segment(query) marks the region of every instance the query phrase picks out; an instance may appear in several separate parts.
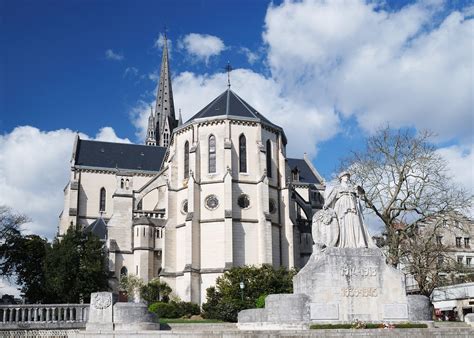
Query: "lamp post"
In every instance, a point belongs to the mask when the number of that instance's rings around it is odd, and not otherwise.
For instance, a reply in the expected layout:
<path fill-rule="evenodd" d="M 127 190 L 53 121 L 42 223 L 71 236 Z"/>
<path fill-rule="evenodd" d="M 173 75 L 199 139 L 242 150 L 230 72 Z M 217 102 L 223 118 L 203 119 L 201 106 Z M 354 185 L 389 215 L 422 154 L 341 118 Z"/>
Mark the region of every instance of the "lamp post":
<path fill-rule="evenodd" d="M 245 287 L 245 285 L 243 281 L 241 281 L 239 285 L 241 290 L 241 299 L 243 303 L 243 291 Z"/>

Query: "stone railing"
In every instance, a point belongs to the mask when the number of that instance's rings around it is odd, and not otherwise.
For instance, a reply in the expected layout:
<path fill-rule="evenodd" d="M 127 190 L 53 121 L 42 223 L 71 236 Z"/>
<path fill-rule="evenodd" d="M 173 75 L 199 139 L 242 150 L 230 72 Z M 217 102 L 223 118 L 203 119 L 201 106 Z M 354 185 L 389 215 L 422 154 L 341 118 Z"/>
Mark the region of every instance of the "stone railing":
<path fill-rule="evenodd" d="M 156 211 L 138 210 L 134 210 L 133 213 L 133 218 L 136 219 L 142 217 L 150 218 L 155 219 L 163 219 L 165 216 L 165 211 L 160 210 Z"/>
<path fill-rule="evenodd" d="M 89 309 L 89 304 L 26 304 L 22 305 L 4 305 L 0 306 L 0 330 L 25 329 L 63 329 L 84 328 L 87 321 Z"/>

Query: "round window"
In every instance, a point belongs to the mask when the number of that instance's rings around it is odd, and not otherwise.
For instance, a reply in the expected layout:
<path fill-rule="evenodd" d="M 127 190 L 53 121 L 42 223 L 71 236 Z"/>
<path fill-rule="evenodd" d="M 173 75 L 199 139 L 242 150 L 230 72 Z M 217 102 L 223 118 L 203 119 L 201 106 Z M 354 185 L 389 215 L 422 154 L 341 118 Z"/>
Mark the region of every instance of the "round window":
<path fill-rule="evenodd" d="M 269 211 L 272 215 L 273 214 L 277 211 L 276 204 L 275 200 L 273 199 L 269 199 Z"/>
<path fill-rule="evenodd" d="M 208 209 L 213 210 L 217 208 L 219 204 L 219 200 L 218 200 L 217 196 L 213 195 L 208 195 L 205 200 L 205 204 Z"/>
<path fill-rule="evenodd" d="M 183 214 L 187 214 L 188 210 L 188 200 L 187 199 L 183 200 L 183 201 L 181 205 L 181 213 Z"/>
<path fill-rule="evenodd" d="M 244 194 L 240 195 L 237 201 L 239 206 L 244 209 L 248 208 L 250 205 L 250 200 L 248 195 Z"/>

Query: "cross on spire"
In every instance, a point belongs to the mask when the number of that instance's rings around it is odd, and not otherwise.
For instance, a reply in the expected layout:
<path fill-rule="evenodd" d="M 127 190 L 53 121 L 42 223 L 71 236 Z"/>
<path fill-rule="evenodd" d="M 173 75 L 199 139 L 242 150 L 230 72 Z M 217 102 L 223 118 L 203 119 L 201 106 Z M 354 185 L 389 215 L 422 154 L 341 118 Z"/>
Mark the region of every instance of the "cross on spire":
<path fill-rule="evenodd" d="M 230 78 L 230 73 L 233 69 L 230 63 L 230 62 L 229 60 L 227 64 L 224 68 L 227 72 L 228 81 L 228 85 L 229 89 L 231 87 Z"/>

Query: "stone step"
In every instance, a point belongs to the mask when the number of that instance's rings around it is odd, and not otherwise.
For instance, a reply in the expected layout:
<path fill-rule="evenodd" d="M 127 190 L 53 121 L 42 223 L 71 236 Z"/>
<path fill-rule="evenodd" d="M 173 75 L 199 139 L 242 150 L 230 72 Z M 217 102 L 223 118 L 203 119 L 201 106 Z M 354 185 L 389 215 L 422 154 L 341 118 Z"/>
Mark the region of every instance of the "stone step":
<path fill-rule="evenodd" d="M 459 327 L 462 328 L 471 327 L 467 323 L 459 321 L 436 321 L 432 323 L 435 328 L 455 328 Z"/>

